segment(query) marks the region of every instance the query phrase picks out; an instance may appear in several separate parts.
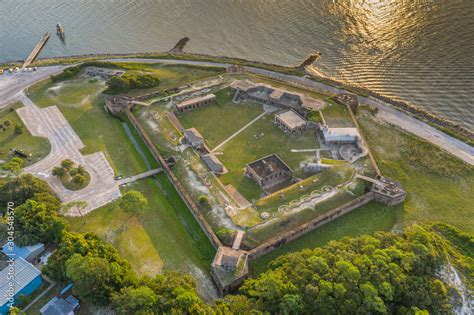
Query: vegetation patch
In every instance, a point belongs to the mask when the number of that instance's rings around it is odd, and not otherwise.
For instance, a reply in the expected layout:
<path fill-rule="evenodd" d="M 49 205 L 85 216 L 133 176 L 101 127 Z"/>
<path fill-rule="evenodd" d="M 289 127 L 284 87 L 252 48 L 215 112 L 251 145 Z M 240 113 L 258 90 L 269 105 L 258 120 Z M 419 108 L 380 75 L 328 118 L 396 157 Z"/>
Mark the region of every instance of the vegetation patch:
<path fill-rule="evenodd" d="M 68 159 L 61 161 L 61 165 L 53 168 L 52 173 L 53 175 L 58 177 L 65 188 L 69 189 L 74 191 L 83 189 L 89 184 L 90 180 L 90 175 L 85 168 L 81 165 L 76 166 L 74 162 Z"/>
<path fill-rule="evenodd" d="M 431 231 L 429 227 L 414 226 L 399 234 L 388 232 L 378 232 L 372 236 L 366 235 L 354 238 L 347 237 L 339 241 L 333 241 L 323 247 L 312 250 L 308 249 L 280 257 L 271 263 L 268 270 L 257 278 L 247 280 L 239 291 L 259 305 L 260 309 L 273 313 L 281 312 L 294 313 L 351 314 L 355 313 L 404 314 L 445 314 L 453 312 L 453 305 L 461 300 L 454 287 L 450 285 L 445 277 L 440 277 L 440 272 L 448 265 L 452 263 L 456 265 L 460 258 L 470 260 L 438 234 Z M 455 258 L 450 260 L 444 253 L 453 253 Z M 473 269 L 471 264 L 470 269 L 471 274 Z"/>
<path fill-rule="evenodd" d="M 49 142 L 46 138 L 36 137 L 32 136 L 28 130 L 24 127 L 23 123 L 15 110 L 24 106 L 20 103 L 16 103 L 0 111 L 0 165 L 3 162 L 14 161 L 9 165 L 3 165 L 1 168 L 16 171 L 25 166 L 33 164 L 45 157 L 50 152 L 51 146 Z M 24 160 L 21 164 L 18 159 Z"/>
<path fill-rule="evenodd" d="M 127 93 L 131 90 L 136 89 L 143 89 L 155 87 L 160 84 L 160 79 L 154 76 L 146 74 L 142 75 L 125 74 L 121 76 L 116 76 L 109 79 L 106 83 L 108 88 L 103 93 L 110 94 L 114 94 Z"/>

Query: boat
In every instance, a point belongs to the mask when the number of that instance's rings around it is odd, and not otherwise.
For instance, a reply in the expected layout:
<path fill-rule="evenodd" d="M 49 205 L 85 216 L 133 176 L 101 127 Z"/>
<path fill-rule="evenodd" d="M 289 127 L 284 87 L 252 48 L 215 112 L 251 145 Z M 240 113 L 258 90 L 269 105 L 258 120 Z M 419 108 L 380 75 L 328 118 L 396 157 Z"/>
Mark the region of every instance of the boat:
<path fill-rule="evenodd" d="M 63 36 L 64 34 L 64 29 L 60 23 L 58 22 L 56 26 L 57 34 L 59 36 Z"/>

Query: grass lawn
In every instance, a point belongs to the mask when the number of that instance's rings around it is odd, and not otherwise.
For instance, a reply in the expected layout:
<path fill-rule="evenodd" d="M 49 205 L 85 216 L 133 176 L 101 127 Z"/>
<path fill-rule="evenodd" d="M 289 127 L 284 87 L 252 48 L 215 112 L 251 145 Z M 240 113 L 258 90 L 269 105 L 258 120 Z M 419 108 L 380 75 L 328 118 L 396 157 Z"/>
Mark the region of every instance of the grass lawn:
<path fill-rule="evenodd" d="M 372 202 L 284 246 L 252 262 L 252 273 L 255 275 L 265 270 L 270 261 L 280 255 L 306 248 L 312 248 L 325 245 L 328 241 L 344 237 L 371 233 L 381 230 L 399 229 L 406 225 L 417 223 L 425 223 L 438 221 L 448 223 L 469 233 L 474 233 L 474 199 L 470 196 L 474 195 L 474 168 L 443 151 L 437 147 L 387 124 L 374 120 L 367 111 L 360 111 L 358 118 L 364 134 L 383 173 L 387 176 L 399 180 L 408 192 L 408 198 L 404 204 L 388 207 L 376 202 Z"/>
<path fill-rule="evenodd" d="M 0 130 L 0 160 L 8 161 L 14 156 L 11 150 L 14 149 L 20 150 L 28 154 L 32 155 L 23 161 L 25 166 L 33 164 L 46 156 L 51 151 L 51 146 L 49 142 L 46 138 L 36 137 L 32 136 L 24 126 L 22 129 L 22 133 L 18 135 L 14 133 L 15 125 L 24 125 L 20 118 L 14 110 L 14 109 L 22 107 L 22 104 L 17 103 L 0 111 L 0 123 L 3 124 L 8 120 L 12 124 L 5 130 Z"/>
<path fill-rule="evenodd" d="M 29 89 L 29 94 L 32 100 L 40 107 L 45 107 L 53 105 L 57 105 L 60 110 L 72 126 L 85 145 L 85 147 L 82 151 L 83 154 L 89 154 L 100 151 L 103 151 L 111 164 L 116 174 L 121 174 L 125 176 L 132 175 L 145 171 L 147 169 L 142 164 L 142 159 L 129 140 L 127 135 L 119 119 L 113 117 L 105 111 L 103 99 L 99 94 L 104 88 L 103 84 L 95 80 L 81 79 L 73 79 L 55 84 L 48 80 L 40 83 Z"/>
<path fill-rule="evenodd" d="M 183 113 L 177 116 L 184 127 L 187 128 L 195 127 L 204 137 L 209 148 L 212 149 L 246 124 L 263 112 L 262 106 L 254 103 L 244 104 L 236 104 L 231 101 L 235 92 L 227 88 L 216 93 L 216 101 L 202 108 L 195 110 Z"/>
<path fill-rule="evenodd" d="M 112 243 L 131 264 L 138 273 L 152 275 L 160 272 L 164 269 L 178 270 L 193 273 L 192 267 L 195 266 L 206 271 L 214 254 L 214 249 L 201 229 L 164 174 L 159 174 L 158 183 L 152 178 L 138 181 L 127 187 L 126 190 L 132 189 L 140 191 L 148 198 L 149 204 L 145 211 L 137 217 L 130 217 L 120 209 L 116 203 L 112 203 L 92 212 L 85 217 L 85 226 L 81 218 L 67 218 L 70 228 L 75 231 L 86 232 L 94 232 Z M 159 185 L 163 188 L 167 195 L 164 194 Z"/>
<path fill-rule="evenodd" d="M 340 105 L 331 100 L 327 100 L 326 107 L 321 111 L 326 122 L 329 126 L 333 128 L 340 127 L 340 128 L 345 127 L 355 127 L 351 118 L 350 114 L 348 110 L 345 106 Z"/>
<path fill-rule="evenodd" d="M 300 182 L 259 200 L 256 203 L 257 210 L 262 211 L 270 211 L 272 212 L 277 210 L 279 206 L 287 204 L 293 200 L 299 199 L 303 195 L 307 195 L 315 190 L 319 190 L 325 186 L 335 187 L 340 184 L 349 180 L 354 170 L 347 164 L 343 164 L 326 170 L 318 174 L 312 176 Z"/>
<path fill-rule="evenodd" d="M 311 152 L 301 153 L 293 153 L 290 149 L 309 149 L 318 148 L 319 144 L 312 130 L 308 130 L 302 136 L 291 136 L 285 133 L 273 124 L 273 114 L 268 114 L 256 122 L 236 137 L 226 144 L 223 148 L 223 154 L 218 156 L 230 172 L 220 177 L 224 184 L 231 184 L 243 195 L 250 200 L 253 199 L 258 199 L 262 191 L 253 181 L 244 176 L 244 169 L 246 164 L 253 161 L 268 155 L 275 153 L 289 165 L 295 171 L 297 176 L 303 175 L 298 170 L 302 161 L 315 158 L 315 154 Z M 256 138 L 255 134 L 264 133 L 262 137 Z"/>

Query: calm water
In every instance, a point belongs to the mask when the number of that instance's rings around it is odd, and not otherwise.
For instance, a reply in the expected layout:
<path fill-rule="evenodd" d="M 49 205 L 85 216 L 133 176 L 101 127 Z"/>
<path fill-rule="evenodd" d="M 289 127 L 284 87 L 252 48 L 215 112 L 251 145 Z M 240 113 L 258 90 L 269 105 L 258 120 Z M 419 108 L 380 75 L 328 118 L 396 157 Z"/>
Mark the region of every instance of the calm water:
<path fill-rule="evenodd" d="M 53 32 L 58 20 L 65 27 L 67 38 L 65 45 L 54 35 L 41 55 L 63 55 L 98 52 L 164 51 L 170 49 L 183 35 L 192 38 L 186 49 L 190 51 L 239 57 L 285 64 L 299 63 L 309 52 L 320 51 L 323 55 L 317 65 L 324 74 L 353 83 L 359 84 L 387 95 L 407 101 L 474 129 L 474 0 L 468 0 L 324 0 L 316 1 L 292 0 L 284 1 L 172 0 L 0 0 L 0 61 L 24 58 L 45 31 Z"/>

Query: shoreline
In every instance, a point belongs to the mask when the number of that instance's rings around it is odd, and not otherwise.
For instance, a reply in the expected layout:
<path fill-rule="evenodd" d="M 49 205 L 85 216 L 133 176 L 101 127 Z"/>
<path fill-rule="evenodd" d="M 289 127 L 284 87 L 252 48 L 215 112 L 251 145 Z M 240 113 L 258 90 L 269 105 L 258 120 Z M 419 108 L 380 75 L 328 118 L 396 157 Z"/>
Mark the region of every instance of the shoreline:
<path fill-rule="evenodd" d="M 288 66 L 250 60 L 242 58 L 221 56 L 215 56 L 206 54 L 183 52 L 179 53 L 161 52 L 136 52 L 134 53 L 96 53 L 62 56 L 57 56 L 41 57 L 34 61 L 33 66 L 41 66 L 54 65 L 68 63 L 75 63 L 86 60 L 91 61 L 96 61 L 108 58 L 129 58 L 138 59 L 142 58 L 157 59 L 171 59 L 223 63 L 227 63 L 244 66 L 254 67 L 281 73 L 292 75 L 301 76 L 309 75 L 313 81 L 322 83 L 339 89 L 343 89 L 347 91 L 372 100 L 384 102 L 390 106 L 438 129 L 443 132 L 472 146 L 474 143 L 474 132 L 467 127 L 463 126 L 448 119 L 434 114 L 407 102 L 395 100 L 366 88 L 351 84 L 342 82 L 323 75 L 312 65 L 307 64 L 308 60 L 314 59 L 315 54 L 310 54 L 298 65 Z M 0 63 L 0 67 L 17 65 L 21 63 L 21 60 Z"/>

